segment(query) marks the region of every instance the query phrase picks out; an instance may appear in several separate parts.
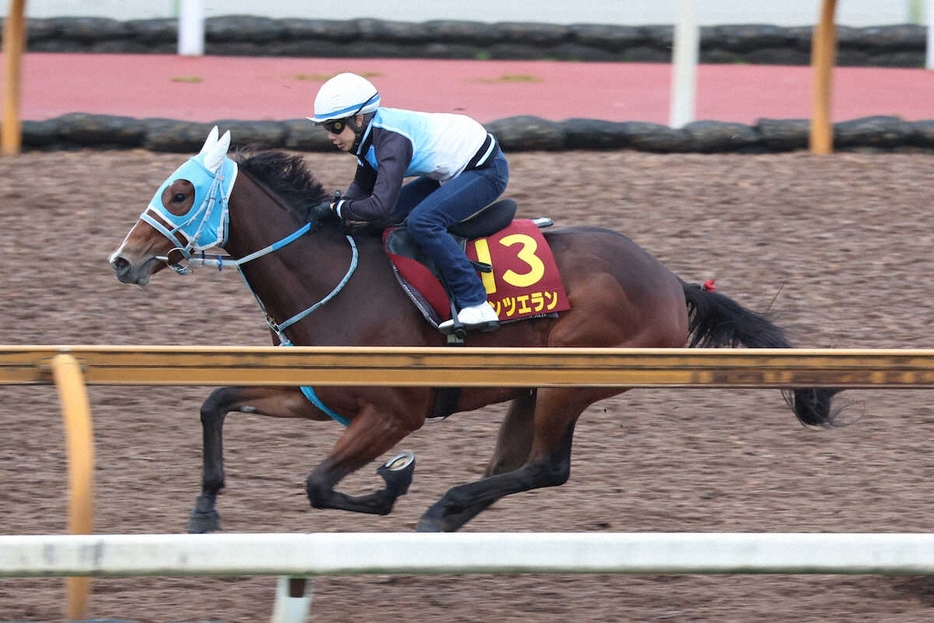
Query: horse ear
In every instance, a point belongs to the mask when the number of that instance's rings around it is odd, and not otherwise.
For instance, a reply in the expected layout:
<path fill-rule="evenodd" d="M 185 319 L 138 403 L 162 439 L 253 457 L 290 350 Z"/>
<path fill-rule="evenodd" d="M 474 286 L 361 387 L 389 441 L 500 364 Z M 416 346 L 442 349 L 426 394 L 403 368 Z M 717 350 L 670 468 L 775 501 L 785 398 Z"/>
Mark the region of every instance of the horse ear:
<path fill-rule="evenodd" d="M 209 133 L 198 155 L 204 154 L 216 144 L 218 140 L 219 130 L 216 124 Z"/>
<path fill-rule="evenodd" d="M 215 174 L 223 162 L 230 147 L 231 137 L 229 130 L 206 151 L 204 158 L 204 166 L 211 172 Z"/>

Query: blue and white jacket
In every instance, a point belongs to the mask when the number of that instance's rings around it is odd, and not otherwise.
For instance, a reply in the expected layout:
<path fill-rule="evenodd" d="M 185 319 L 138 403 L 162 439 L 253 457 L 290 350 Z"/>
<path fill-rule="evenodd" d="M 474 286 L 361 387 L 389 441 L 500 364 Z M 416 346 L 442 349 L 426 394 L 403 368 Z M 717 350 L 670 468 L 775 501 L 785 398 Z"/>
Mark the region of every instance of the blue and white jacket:
<path fill-rule="evenodd" d="M 390 222 L 394 220 L 392 214 L 405 178 L 421 176 L 437 180 L 442 184 L 468 169 L 483 166 L 496 150 L 495 142 L 480 123 L 467 116 L 447 113 L 427 113 L 380 107 L 375 113 L 365 130 L 356 153 L 358 162 L 355 178 L 335 207 L 339 217 L 350 222 Z"/>

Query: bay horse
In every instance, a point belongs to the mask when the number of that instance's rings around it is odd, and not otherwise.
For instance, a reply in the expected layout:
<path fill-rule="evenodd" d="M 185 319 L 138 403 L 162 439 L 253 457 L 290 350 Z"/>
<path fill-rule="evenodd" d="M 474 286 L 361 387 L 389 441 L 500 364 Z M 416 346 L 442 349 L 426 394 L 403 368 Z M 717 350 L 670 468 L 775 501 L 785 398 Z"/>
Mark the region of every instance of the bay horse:
<path fill-rule="evenodd" d="M 347 233 L 338 222 L 316 218 L 314 207 L 329 199 L 300 156 L 272 150 L 229 151 L 230 132 L 219 138 L 215 127 L 200 151 L 165 181 L 109 260 L 120 282 L 146 286 L 152 275 L 168 267 L 184 273 L 191 255 L 205 247 L 221 247 L 240 271 L 267 316 L 275 342 L 308 346 L 445 346 L 446 337 L 428 323 L 397 282 L 378 233 Z M 545 231 L 570 303 L 570 310 L 548 317 L 503 324 L 497 332 L 471 334 L 470 345 L 522 347 L 791 347 L 780 327 L 722 294 L 681 280 L 657 259 L 620 233 L 597 227 L 568 227 Z M 192 533 L 219 530 L 216 496 L 224 486 L 222 426 L 229 412 L 326 421 L 333 415 L 348 425 L 330 452 L 307 478 L 306 489 L 311 506 L 386 515 L 411 483 L 415 459 L 401 455 L 376 470 L 386 484 L 372 493 L 354 496 L 336 490 L 343 478 L 383 455 L 435 414 L 436 387 L 322 387 L 309 396 L 298 387 L 247 387 L 216 388 L 202 404 L 203 450 L 202 488 L 187 527 Z M 515 493 L 564 483 L 569 479 L 573 431 L 579 417 L 589 405 L 627 390 L 619 387 L 463 388 L 452 411 L 470 411 L 495 403 L 511 401 L 482 479 L 451 488 L 423 514 L 416 527 L 420 531 L 455 531 L 500 498 Z M 785 397 L 801 424 L 827 428 L 835 422 L 831 402 L 836 389 L 786 390 Z"/>

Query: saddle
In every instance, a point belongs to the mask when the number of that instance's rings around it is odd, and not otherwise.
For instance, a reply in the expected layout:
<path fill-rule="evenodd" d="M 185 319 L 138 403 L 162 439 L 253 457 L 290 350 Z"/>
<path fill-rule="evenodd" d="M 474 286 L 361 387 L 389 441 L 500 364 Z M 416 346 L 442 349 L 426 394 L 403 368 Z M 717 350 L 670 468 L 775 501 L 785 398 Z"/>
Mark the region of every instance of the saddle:
<path fill-rule="evenodd" d="M 499 315 L 501 323 L 537 317 L 553 316 L 570 308 L 551 250 L 540 230 L 553 224 L 550 218 L 514 219 L 518 207 L 513 199 L 503 199 L 491 204 L 473 216 L 450 227 L 450 231 L 477 269 L 486 288 L 489 301 Z M 449 292 L 432 260 L 420 249 L 404 226 L 386 229 L 383 235 L 384 248 L 392 263 L 397 280 L 428 322 L 436 328 L 454 314 Z"/>

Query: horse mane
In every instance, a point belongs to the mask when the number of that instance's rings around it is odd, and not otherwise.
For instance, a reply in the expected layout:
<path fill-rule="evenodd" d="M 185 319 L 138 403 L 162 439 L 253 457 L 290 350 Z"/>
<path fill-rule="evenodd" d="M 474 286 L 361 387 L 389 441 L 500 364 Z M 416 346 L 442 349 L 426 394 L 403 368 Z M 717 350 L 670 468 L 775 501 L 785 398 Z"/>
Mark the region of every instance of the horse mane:
<path fill-rule="evenodd" d="M 265 185 L 304 220 L 307 220 L 310 209 L 329 198 L 321 183 L 316 180 L 307 166 L 303 157 L 276 150 L 263 150 L 247 147 L 236 151 L 232 156 L 241 170 Z"/>

